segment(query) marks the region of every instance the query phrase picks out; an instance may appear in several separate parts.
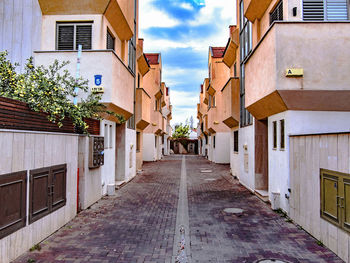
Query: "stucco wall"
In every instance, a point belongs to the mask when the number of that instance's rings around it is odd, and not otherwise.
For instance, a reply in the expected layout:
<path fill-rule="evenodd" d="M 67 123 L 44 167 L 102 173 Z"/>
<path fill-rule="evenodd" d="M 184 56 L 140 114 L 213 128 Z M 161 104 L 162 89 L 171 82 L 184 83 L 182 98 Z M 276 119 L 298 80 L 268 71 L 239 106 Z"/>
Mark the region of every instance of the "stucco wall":
<path fill-rule="evenodd" d="M 67 201 L 65 206 L 29 225 L 17 231 L 6 237 L 0 239 L 0 261 L 5 263 L 13 260 L 25 252 L 34 245 L 40 242 L 56 231 L 75 217 L 77 209 L 77 180 L 78 158 L 78 136 L 74 135 L 34 132 L 28 132 L 10 131 L 0 130 L 0 152 L 2 160 L 0 163 L 0 174 L 3 174 L 52 166 L 67 163 L 67 174 L 66 191 Z M 29 210 L 29 183 L 27 183 L 27 215 Z"/>
<path fill-rule="evenodd" d="M 101 167 L 92 169 L 89 169 L 89 136 L 79 136 L 79 153 L 78 157 L 79 173 L 79 208 L 84 210 L 99 200 L 102 196 L 101 170 Z"/>
<path fill-rule="evenodd" d="M 23 65 L 29 57 L 33 55 L 33 51 L 41 49 L 41 43 L 37 40 L 41 38 L 41 10 L 38 1 L 34 0 L 4 0 L 0 2 L 0 51 L 9 50 L 9 57 L 13 62 L 17 62 Z"/>
<path fill-rule="evenodd" d="M 272 116 L 268 118 L 269 139 L 268 137 L 269 147 L 269 195 L 271 201 L 271 192 L 280 192 L 280 202 L 281 208 L 287 212 L 289 212 L 289 206 L 288 199 L 285 198 L 285 194 L 289 194 L 288 190 L 289 186 L 289 154 L 290 150 L 289 139 L 289 135 L 315 134 L 322 133 L 346 132 L 350 131 L 350 112 L 325 112 L 303 111 L 287 111 Z M 279 150 L 280 140 L 280 125 L 279 121 L 283 119 L 285 120 L 285 150 Z M 277 142 L 278 148 L 273 151 L 273 121 L 277 121 Z"/>
<path fill-rule="evenodd" d="M 230 165 L 231 173 L 233 176 L 237 176 L 239 178 L 240 171 L 239 154 L 244 149 L 239 147 L 238 152 L 234 152 L 234 131 L 238 129 L 236 128 L 234 129 L 232 129 L 230 135 Z M 240 131 L 239 132 L 240 134 Z"/>
<path fill-rule="evenodd" d="M 151 133 L 143 133 L 143 160 L 146 161 L 155 161 L 156 159 L 155 140 L 155 135 Z"/>
<path fill-rule="evenodd" d="M 255 164 L 254 166 L 255 160 L 255 138 L 254 134 L 255 129 L 254 124 L 243 128 L 239 129 L 239 160 L 240 168 L 239 181 L 247 188 L 252 191 L 255 189 Z M 245 158 L 246 154 L 248 157 L 248 171 L 245 170 Z M 247 150 L 244 149 L 244 146 L 246 146 Z"/>
<path fill-rule="evenodd" d="M 221 164 L 226 164 L 230 163 L 230 133 L 224 132 L 220 133 L 215 133 L 216 139 L 215 148 L 212 147 L 213 154 L 212 156 L 213 162 Z"/>
<path fill-rule="evenodd" d="M 116 139 L 115 141 L 116 135 L 116 123 L 110 121 L 104 120 L 100 122 L 100 126 L 101 136 L 105 136 L 104 162 L 104 164 L 101 168 L 101 177 L 102 183 L 101 181 L 102 189 L 102 195 L 106 195 L 107 193 L 107 185 L 110 184 L 115 184 L 115 163 Z M 110 126 L 112 126 L 112 130 L 110 130 Z M 105 130 L 107 127 L 107 131 Z"/>

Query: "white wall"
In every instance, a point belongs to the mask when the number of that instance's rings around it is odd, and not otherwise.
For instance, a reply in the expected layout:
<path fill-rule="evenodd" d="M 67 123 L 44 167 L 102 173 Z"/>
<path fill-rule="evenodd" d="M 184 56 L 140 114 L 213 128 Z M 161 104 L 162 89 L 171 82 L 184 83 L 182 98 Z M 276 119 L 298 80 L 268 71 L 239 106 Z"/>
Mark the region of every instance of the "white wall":
<path fill-rule="evenodd" d="M 0 3 L 0 51 L 9 50 L 9 57 L 12 62 L 17 62 L 23 65 L 25 64 L 27 59 L 33 55 L 33 50 L 41 50 L 41 18 L 42 18 L 40 6 L 37 0 L 2 0 Z"/>
<path fill-rule="evenodd" d="M 143 160 L 146 161 L 155 161 L 156 159 L 155 140 L 155 135 L 151 133 L 143 133 Z"/>
<path fill-rule="evenodd" d="M 234 131 L 238 129 L 233 129 L 235 130 L 231 130 L 230 137 L 230 164 L 231 174 L 234 176 L 239 177 L 240 171 L 239 151 L 243 151 L 243 148 L 239 148 L 238 151 L 239 149 L 238 153 L 236 152 L 234 152 Z"/>
<path fill-rule="evenodd" d="M 225 132 L 227 133 L 217 133 L 211 136 L 212 138 L 212 158 L 213 162 L 222 164 L 226 164 L 230 163 L 230 133 Z M 215 149 L 213 146 L 213 139 L 214 135 L 216 137 L 215 142 Z"/>
<path fill-rule="evenodd" d="M 79 175 L 79 208 L 84 210 L 96 202 L 102 197 L 101 174 L 101 167 L 92 169 L 89 169 L 89 137 L 84 135 L 79 136 L 79 151 L 78 155 Z"/>
<path fill-rule="evenodd" d="M 78 159 L 78 136 L 76 135 L 35 132 L 10 131 L 0 130 L 0 155 L 2 159 L 0 163 L 0 174 L 3 174 L 52 166 L 67 163 L 67 183 L 66 193 L 67 201 L 65 206 L 4 238 L 0 239 L 0 262 L 5 263 L 11 261 L 30 249 L 34 245 L 40 242 L 63 226 L 75 217 L 77 209 L 77 181 Z M 27 185 L 27 200 L 29 200 L 29 183 Z M 29 210 L 29 201 L 27 203 L 27 213 Z"/>
<path fill-rule="evenodd" d="M 272 116 L 268 118 L 268 124 L 269 134 L 268 138 L 269 156 L 269 189 L 270 201 L 272 192 L 280 192 L 280 202 L 281 208 L 287 212 L 289 212 L 289 203 L 287 198 L 285 198 L 285 194 L 289 195 L 288 189 L 289 187 L 289 135 L 316 134 L 323 133 L 346 132 L 350 131 L 350 112 L 327 112 L 305 111 L 287 111 Z M 285 150 L 279 150 L 280 141 L 280 125 L 279 121 L 283 119 L 285 120 L 285 135 L 286 133 Z M 273 131 L 272 133 L 273 125 L 273 121 L 277 121 L 277 138 L 278 146 L 277 150 L 273 150 Z"/>
<path fill-rule="evenodd" d="M 104 162 L 104 164 L 101 168 L 101 177 L 102 183 L 101 181 L 102 189 L 102 195 L 106 195 L 107 191 L 107 185 L 110 184 L 115 184 L 115 155 L 116 147 L 115 143 L 116 143 L 115 139 L 116 129 L 116 123 L 109 121 L 105 120 L 101 120 L 100 126 L 101 136 L 105 136 Z M 104 129 L 107 128 L 106 130 Z"/>
<path fill-rule="evenodd" d="M 126 173 L 125 180 L 128 181 L 134 177 L 136 176 L 136 130 L 126 128 L 126 148 L 125 150 L 127 154 L 126 155 Z"/>
<path fill-rule="evenodd" d="M 253 192 L 255 188 L 255 128 L 254 123 L 253 125 L 247 126 L 243 128 L 240 128 L 239 133 L 239 158 L 240 170 L 239 177 L 240 183 Z M 245 157 L 246 153 L 248 157 L 248 171 L 245 170 Z M 244 146 L 247 146 L 247 150 L 244 149 Z"/>

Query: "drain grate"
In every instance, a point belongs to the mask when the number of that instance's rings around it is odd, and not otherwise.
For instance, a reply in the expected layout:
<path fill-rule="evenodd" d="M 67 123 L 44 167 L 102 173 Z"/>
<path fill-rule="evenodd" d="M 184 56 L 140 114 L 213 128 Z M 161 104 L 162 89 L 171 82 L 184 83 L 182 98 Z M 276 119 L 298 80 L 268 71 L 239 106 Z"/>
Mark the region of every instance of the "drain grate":
<path fill-rule="evenodd" d="M 216 181 L 218 179 L 210 178 L 208 178 L 203 180 L 207 181 Z"/>
<path fill-rule="evenodd" d="M 289 262 L 281 260 L 275 259 L 263 259 L 255 262 L 258 263 L 289 263 Z"/>
<path fill-rule="evenodd" d="M 226 213 L 235 214 L 240 214 L 244 212 L 244 210 L 239 208 L 228 208 L 224 209 L 225 214 Z"/>
<path fill-rule="evenodd" d="M 212 170 L 201 170 L 201 173 L 212 173 Z"/>

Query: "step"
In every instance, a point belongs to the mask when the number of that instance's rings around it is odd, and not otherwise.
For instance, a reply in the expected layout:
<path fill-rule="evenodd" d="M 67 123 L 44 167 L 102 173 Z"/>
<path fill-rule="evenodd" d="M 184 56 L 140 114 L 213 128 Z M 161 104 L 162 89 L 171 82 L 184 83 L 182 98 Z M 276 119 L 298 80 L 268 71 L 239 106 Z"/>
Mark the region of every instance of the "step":
<path fill-rule="evenodd" d="M 268 191 L 264 190 L 255 190 L 255 193 L 258 198 L 267 203 L 268 201 L 269 203 L 269 198 Z"/>

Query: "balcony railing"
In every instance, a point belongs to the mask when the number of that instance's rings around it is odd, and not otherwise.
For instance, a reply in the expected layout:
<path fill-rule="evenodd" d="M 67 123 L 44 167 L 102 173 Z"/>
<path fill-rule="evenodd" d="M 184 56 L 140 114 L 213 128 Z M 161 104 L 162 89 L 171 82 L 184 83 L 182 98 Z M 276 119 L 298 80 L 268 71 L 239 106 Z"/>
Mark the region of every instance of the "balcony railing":
<path fill-rule="evenodd" d="M 348 100 L 350 93 L 350 75 L 345 69 L 350 67 L 350 53 L 346 44 L 350 38 L 350 22 L 274 22 L 273 26 L 266 33 L 247 59 L 245 63 L 245 103 L 248 110 L 258 119 L 263 119 L 274 114 L 287 110 L 339 111 L 350 111 Z M 303 74 L 293 74 L 294 69 Z"/>
<path fill-rule="evenodd" d="M 127 119 L 131 117 L 133 113 L 134 75 L 117 55 L 114 51 L 108 50 L 92 50 L 90 51 L 83 51 L 82 56 L 80 73 L 82 78 L 88 80 L 90 89 L 95 86 L 95 75 L 102 75 L 102 82 L 99 87 L 103 87 L 102 100 L 101 100 L 108 108 L 108 109 L 122 115 Z M 35 51 L 34 56 L 36 65 L 42 65 L 47 66 L 51 64 L 56 60 L 61 61 L 69 61 L 70 63 L 65 67 L 75 77 L 76 70 L 77 52 L 71 51 Z"/>
<path fill-rule="evenodd" d="M 151 115 L 150 117 L 151 111 L 151 98 L 144 89 L 140 88 L 139 88 L 137 89 L 136 90 L 136 103 L 135 107 L 136 125 L 137 128 L 143 130 L 150 124 L 151 120 Z"/>
<path fill-rule="evenodd" d="M 222 90 L 222 94 L 224 110 L 223 115 L 223 122 L 230 128 L 232 128 L 239 125 L 240 113 L 240 93 L 239 78 L 230 78 Z"/>

